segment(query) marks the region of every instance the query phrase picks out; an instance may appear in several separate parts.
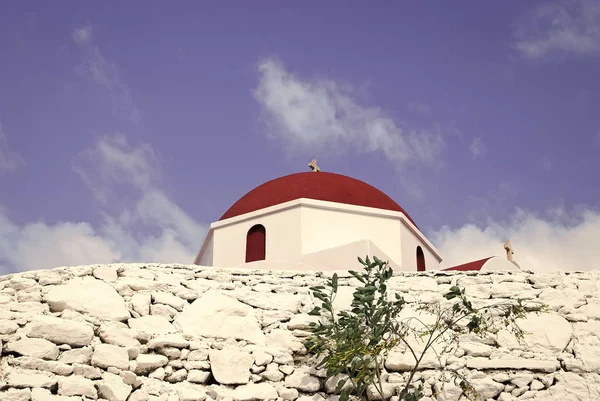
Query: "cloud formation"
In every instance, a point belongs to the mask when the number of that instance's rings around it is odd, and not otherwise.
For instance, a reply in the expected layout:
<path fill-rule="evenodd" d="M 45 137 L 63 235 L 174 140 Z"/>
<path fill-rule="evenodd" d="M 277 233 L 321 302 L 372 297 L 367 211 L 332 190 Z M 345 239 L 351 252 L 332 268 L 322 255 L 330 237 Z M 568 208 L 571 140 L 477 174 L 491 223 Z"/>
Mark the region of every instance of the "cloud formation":
<path fill-rule="evenodd" d="M 262 108 L 269 135 L 286 143 L 290 149 L 311 151 L 320 150 L 337 151 L 351 146 L 362 152 L 382 152 L 388 160 L 400 168 L 409 162 L 434 163 L 444 147 L 444 142 L 439 132 L 402 128 L 379 108 L 361 106 L 350 97 L 350 93 L 331 80 L 316 80 L 302 79 L 287 71 L 281 62 L 271 59 L 265 59 L 259 65 L 260 81 L 253 94 Z"/>
<path fill-rule="evenodd" d="M 506 239 L 510 239 L 515 251 L 514 258 L 523 269 L 539 272 L 558 271 L 577 271 L 597 269 L 600 252 L 598 248 L 598 238 L 600 238 L 600 211 L 587 208 L 568 214 L 563 208 L 557 208 L 542 215 L 518 210 L 508 222 L 489 221 L 485 224 L 468 224 L 455 229 L 444 227 L 431 234 L 431 241 L 438 247 L 444 259 L 441 267 L 445 268 L 490 256 L 504 256 L 503 244 Z"/>
<path fill-rule="evenodd" d="M 469 148 L 469 150 L 474 158 L 476 159 L 482 157 L 486 152 L 486 148 L 482 141 L 480 137 L 474 137 Z"/>
<path fill-rule="evenodd" d="M 10 147 L 4 129 L 0 120 L 0 175 L 7 173 L 13 172 L 20 165 L 24 163 L 23 158 L 14 150 Z"/>
<path fill-rule="evenodd" d="M 555 0 L 544 3 L 533 9 L 531 13 L 519 23 L 515 33 L 517 40 L 516 47 L 521 54 L 530 59 L 541 59 L 553 53 L 559 53 L 586 56 L 600 53 L 600 3 L 596 0 Z"/>
<path fill-rule="evenodd" d="M 107 92 L 111 99 L 114 114 L 124 118 L 136 125 L 142 123 L 142 117 L 141 113 L 132 97 L 129 87 L 121 81 L 119 70 L 117 64 L 105 57 L 93 40 L 93 31 L 90 25 L 75 28 L 72 33 L 72 38 L 74 42 L 82 52 L 82 63 L 75 69 L 78 74 L 91 78 L 93 81 Z"/>
<path fill-rule="evenodd" d="M 85 264 L 124 262 L 192 263 L 206 231 L 205 227 L 198 223 L 167 197 L 158 185 L 159 170 L 155 167 L 156 156 L 148 144 L 131 145 L 122 135 L 101 137 L 91 148 L 84 151 L 74 159 L 73 169 L 93 192 L 103 210 L 101 222 L 95 227 L 87 222 L 57 222 L 52 224 L 37 222 L 19 226 L 10 220 L 6 211 L 0 208 L 0 273 Z"/>

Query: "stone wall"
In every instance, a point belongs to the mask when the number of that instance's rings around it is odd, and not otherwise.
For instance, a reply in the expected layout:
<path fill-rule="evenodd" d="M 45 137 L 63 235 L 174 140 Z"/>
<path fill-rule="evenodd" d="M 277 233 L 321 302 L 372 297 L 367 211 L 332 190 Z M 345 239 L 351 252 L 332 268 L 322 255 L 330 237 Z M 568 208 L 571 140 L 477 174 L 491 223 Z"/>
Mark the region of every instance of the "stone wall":
<path fill-rule="evenodd" d="M 301 341 L 311 320 L 307 313 L 314 306 L 308 287 L 323 282 L 324 273 L 306 272 L 272 272 L 208 268 L 198 266 L 124 264 L 84 266 L 21 273 L 0 278 L 0 337 L 2 350 L 0 368 L 0 401 L 66 401 L 87 400 L 132 401 L 271 400 L 336 400 L 331 393 L 335 383 L 325 381 L 323 372 L 312 369 Z M 453 283 L 465 287 L 470 296 L 482 303 L 517 297 L 540 300 L 552 308 L 550 313 L 532 316 L 523 322 L 523 328 L 529 332 L 524 346 L 505 333 L 485 339 L 463 336 L 458 350 L 440 362 L 463 370 L 484 399 L 504 401 L 518 399 L 569 401 L 600 400 L 600 271 L 582 273 L 534 275 L 526 272 L 479 274 L 429 272 L 397 275 L 391 279 L 390 290 L 404 293 L 407 300 L 437 300 Z M 398 349 L 386 361 L 385 388 L 391 395 L 403 381 L 412 361 L 406 353 Z M 448 383 L 442 387 L 435 379 L 436 359 L 430 358 L 419 375 L 426 379 L 426 401 L 456 399 L 457 389 Z M 336 302 L 340 309 L 348 305 L 356 281 L 342 274 L 340 296 Z"/>

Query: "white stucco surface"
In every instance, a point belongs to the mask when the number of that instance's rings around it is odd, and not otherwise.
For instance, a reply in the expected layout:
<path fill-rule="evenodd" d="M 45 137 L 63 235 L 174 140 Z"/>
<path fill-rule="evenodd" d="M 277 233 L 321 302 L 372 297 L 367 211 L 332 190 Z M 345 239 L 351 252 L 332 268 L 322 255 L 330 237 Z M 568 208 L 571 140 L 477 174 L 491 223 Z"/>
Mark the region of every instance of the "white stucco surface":
<path fill-rule="evenodd" d="M 213 223 L 196 260 L 197 264 L 210 266 L 237 267 L 245 263 L 246 237 L 249 229 L 256 224 L 262 224 L 266 230 L 266 260 L 271 261 L 307 264 L 317 270 L 338 270 L 337 264 L 330 264 L 332 255 L 340 255 L 347 249 L 368 241 L 382 253 L 374 255 L 391 262 L 395 270 L 408 271 L 416 271 L 416 249 L 419 245 L 424 253 L 427 269 L 436 269 L 442 259 L 437 250 L 403 213 L 372 208 L 308 199 L 299 199 Z"/>
<path fill-rule="evenodd" d="M 116 264 L 72 267 L 30 272 L 0 277 L 0 401 L 73 401 L 94 400 L 127 401 L 277 400 L 335 400 L 332 384 L 324 380 L 324 372 L 313 368 L 302 343 L 314 304 L 308 287 L 322 283 L 331 272 L 258 271 L 177 265 Z M 457 369 L 468 377 L 485 400 L 591 401 L 600 399 L 600 272 L 535 274 L 519 271 L 471 274 L 437 272 L 397 274 L 390 280 L 389 291 L 402 293 L 408 301 L 440 299 L 452 284 L 464 287 L 477 304 L 523 298 L 547 303 L 549 312 L 531 315 L 520 324 L 528 333 L 522 344 L 503 331 L 484 340 L 469 335 L 461 336 L 458 349 L 442 359 L 442 363 Z M 439 361 L 427 355 L 420 376 L 426 380 L 424 401 L 456 400 L 457 388 L 436 379 Z M 388 356 L 384 378 L 387 391 L 392 396 L 414 361 L 401 347 Z M 340 292 L 335 304 L 338 309 L 348 308 L 356 281 L 340 270 Z M 415 313 L 409 305 L 404 315 Z"/>

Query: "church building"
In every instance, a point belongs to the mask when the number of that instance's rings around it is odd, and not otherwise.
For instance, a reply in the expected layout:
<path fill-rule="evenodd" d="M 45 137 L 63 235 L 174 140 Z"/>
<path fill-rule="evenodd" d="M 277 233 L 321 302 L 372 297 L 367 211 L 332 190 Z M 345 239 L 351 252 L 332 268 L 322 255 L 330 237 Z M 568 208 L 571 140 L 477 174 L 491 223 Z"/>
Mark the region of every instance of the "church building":
<path fill-rule="evenodd" d="M 199 253 L 194 263 L 198 265 L 222 267 L 239 267 L 261 270 L 345 270 L 357 268 L 357 256 L 374 256 L 387 261 L 395 271 L 412 272 L 430 270 L 438 270 L 442 257 L 439 252 L 420 230 L 415 222 L 401 206 L 383 192 L 364 182 L 347 176 L 320 171 L 314 159 L 308 164 L 312 171 L 288 175 L 266 182 L 247 193 L 230 207 L 217 222 L 212 223 Z M 494 257 L 451 268 L 451 270 L 497 270 L 516 269 L 515 265 L 504 259 Z"/>

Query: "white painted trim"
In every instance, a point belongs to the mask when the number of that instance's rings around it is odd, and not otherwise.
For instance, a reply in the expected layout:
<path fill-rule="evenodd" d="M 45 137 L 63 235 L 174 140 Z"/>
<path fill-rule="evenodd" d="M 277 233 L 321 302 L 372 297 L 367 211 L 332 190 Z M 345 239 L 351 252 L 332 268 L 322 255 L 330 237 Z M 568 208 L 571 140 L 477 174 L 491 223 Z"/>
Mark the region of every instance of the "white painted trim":
<path fill-rule="evenodd" d="M 279 204 L 212 223 L 203 244 L 195 261 L 199 261 L 212 234 L 215 229 L 242 222 L 251 219 L 284 211 L 289 209 L 293 209 L 301 206 L 325 210 L 329 210 L 342 211 L 370 216 L 397 219 L 401 221 L 407 228 L 415 234 L 440 262 L 442 261 L 439 251 L 435 247 L 415 225 L 401 212 L 369 207 L 345 204 L 342 203 L 302 198 Z"/>

